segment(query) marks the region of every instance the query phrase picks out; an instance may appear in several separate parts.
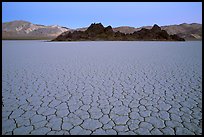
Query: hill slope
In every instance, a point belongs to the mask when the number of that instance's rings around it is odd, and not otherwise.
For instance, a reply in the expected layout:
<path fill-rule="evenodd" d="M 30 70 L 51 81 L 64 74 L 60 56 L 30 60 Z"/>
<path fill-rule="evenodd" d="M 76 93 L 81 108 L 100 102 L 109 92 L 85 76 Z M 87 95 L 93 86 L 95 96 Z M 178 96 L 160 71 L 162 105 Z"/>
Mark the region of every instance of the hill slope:
<path fill-rule="evenodd" d="M 68 28 L 57 26 L 59 25 L 48 26 L 33 24 L 29 22 L 25 21 L 24 21 L 19 20 L 10 22 L 2 23 L 2 39 L 51 39 L 56 37 L 62 33 L 66 31 L 67 31 L 71 30 Z"/>

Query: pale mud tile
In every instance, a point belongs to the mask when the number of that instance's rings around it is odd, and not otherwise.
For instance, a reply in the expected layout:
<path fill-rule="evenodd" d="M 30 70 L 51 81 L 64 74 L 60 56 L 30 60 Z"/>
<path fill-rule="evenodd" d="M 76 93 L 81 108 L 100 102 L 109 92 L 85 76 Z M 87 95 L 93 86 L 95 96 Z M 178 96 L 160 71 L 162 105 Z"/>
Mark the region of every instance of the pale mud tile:
<path fill-rule="evenodd" d="M 136 135 L 136 133 L 132 131 L 120 131 L 119 130 L 118 135 Z"/>
<path fill-rule="evenodd" d="M 11 111 L 5 111 L 2 107 L 2 118 L 8 118 L 8 116 L 13 112 Z"/>
<path fill-rule="evenodd" d="M 180 116 L 172 113 L 173 114 L 170 114 L 171 121 L 172 120 L 179 122 L 182 122 L 182 120 Z"/>
<path fill-rule="evenodd" d="M 180 110 L 184 112 L 186 114 L 191 114 L 193 112 L 187 107 L 181 107 Z"/>
<path fill-rule="evenodd" d="M 63 135 L 71 135 L 70 132 L 65 130 L 64 132 L 63 130 Z"/>
<path fill-rule="evenodd" d="M 42 111 L 41 115 L 47 116 L 55 114 L 56 110 L 57 109 L 52 108 L 47 108 L 43 113 Z"/>
<path fill-rule="evenodd" d="M 16 122 L 18 126 L 18 127 L 23 126 L 29 126 L 31 124 L 29 118 L 17 117 L 19 118 L 15 118 Z"/>
<path fill-rule="evenodd" d="M 145 105 L 148 103 L 148 100 L 144 99 L 141 99 L 140 102 L 140 104 Z"/>
<path fill-rule="evenodd" d="M 141 121 L 140 121 L 136 119 L 130 119 L 127 123 L 128 126 L 130 130 L 134 130 L 140 127 L 139 126 L 139 125 Z"/>
<path fill-rule="evenodd" d="M 130 103 L 133 99 L 134 98 L 130 95 L 126 96 L 123 100 L 122 98 L 122 101 L 124 105 L 124 106 L 128 107 Z"/>
<path fill-rule="evenodd" d="M 163 134 L 159 129 L 155 128 L 154 129 L 150 131 L 152 135 L 163 135 Z"/>
<path fill-rule="evenodd" d="M 182 121 L 185 122 L 189 122 L 190 123 L 193 118 L 190 114 L 186 113 L 183 113 L 185 114 L 181 116 Z"/>
<path fill-rule="evenodd" d="M 191 109 L 194 107 L 197 107 L 197 103 L 194 101 L 195 102 L 189 101 L 189 99 L 186 101 L 180 102 L 180 103 L 183 107 L 187 107 Z"/>
<path fill-rule="evenodd" d="M 157 107 L 160 111 L 161 110 L 168 111 L 172 106 L 164 102 L 162 102 L 158 104 Z"/>
<path fill-rule="evenodd" d="M 181 111 L 180 112 L 179 108 L 175 107 L 173 107 L 169 109 L 171 110 L 167 111 L 172 114 L 175 114 L 181 116 L 185 113 Z"/>
<path fill-rule="evenodd" d="M 43 104 L 42 105 L 44 104 L 46 107 L 52 100 L 56 99 L 54 97 L 54 95 L 52 96 L 46 96 L 43 98 L 42 99 Z M 50 94 L 49 93 L 49 95 L 50 95 Z"/>
<path fill-rule="evenodd" d="M 191 122 L 183 122 L 184 127 L 197 134 L 202 134 L 202 129 L 203 128 L 199 127 L 199 125 L 197 125 Z"/>
<path fill-rule="evenodd" d="M 131 110 L 131 112 L 139 112 L 139 108 L 130 108 Z"/>
<path fill-rule="evenodd" d="M 47 106 L 51 107 L 55 107 L 57 106 L 62 102 L 57 100 L 56 100 L 52 100 L 50 104 Z"/>
<path fill-rule="evenodd" d="M 83 105 L 79 108 L 84 111 L 88 111 L 90 109 L 90 105 Z"/>
<path fill-rule="evenodd" d="M 64 134 L 68 133 L 69 136 L 69 132 L 66 132 L 61 130 L 62 131 L 57 131 L 53 134 L 56 135 L 66 135 Z"/>
<path fill-rule="evenodd" d="M 67 122 L 63 122 L 62 125 L 62 129 L 65 130 L 69 130 L 73 128 L 74 127 L 71 123 Z"/>
<path fill-rule="evenodd" d="M 175 128 L 178 127 L 183 127 L 183 124 L 182 126 L 181 122 L 176 121 L 172 120 L 168 121 L 165 122 L 165 123 L 167 127 Z"/>
<path fill-rule="evenodd" d="M 82 105 L 76 104 L 78 105 L 69 105 L 69 110 L 70 112 L 74 112 L 79 109 Z"/>
<path fill-rule="evenodd" d="M 196 125 L 200 126 L 200 123 L 202 122 L 199 122 L 203 120 L 193 119 L 191 119 L 191 122 L 195 123 Z M 189 122 L 187 121 L 183 120 L 186 122 Z"/>
<path fill-rule="evenodd" d="M 102 124 L 106 124 L 111 120 L 107 114 L 106 114 L 102 116 L 99 120 Z"/>
<path fill-rule="evenodd" d="M 101 129 L 97 129 L 90 135 L 106 135 L 108 134 L 104 131 L 106 130 L 104 130 L 100 128 Z"/>
<path fill-rule="evenodd" d="M 113 101 L 115 102 L 110 102 L 111 105 L 116 107 L 117 105 L 118 107 L 123 105 L 122 102 L 123 101 L 117 100 Z"/>
<path fill-rule="evenodd" d="M 48 135 L 55 135 L 56 131 L 51 131 L 46 134 Z"/>
<path fill-rule="evenodd" d="M 145 111 L 146 109 L 147 108 L 143 105 L 141 105 L 138 107 L 140 111 Z"/>
<path fill-rule="evenodd" d="M 53 118 L 49 120 L 49 122 L 45 125 L 48 127 L 52 128 L 52 130 L 61 130 L 62 119 L 61 118 L 53 117 Z"/>
<path fill-rule="evenodd" d="M 55 107 L 55 109 L 60 110 L 68 109 L 68 107 L 66 103 L 63 103 L 59 104 L 59 105 Z"/>
<path fill-rule="evenodd" d="M 21 105 L 19 108 L 27 112 L 33 111 L 31 110 L 35 107 L 33 106 L 28 103 L 27 104 Z"/>
<path fill-rule="evenodd" d="M 81 125 L 84 129 L 92 130 L 92 131 L 98 128 L 102 127 L 102 123 L 101 123 L 97 120 L 90 119 L 86 119 Z"/>
<path fill-rule="evenodd" d="M 126 125 L 117 125 L 112 128 L 118 132 L 123 132 L 128 131 L 128 126 Z"/>
<path fill-rule="evenodd" d="M 63 117 L 63 122 L 69 122 L 75 126 L 80 125 L 83 121 L 80 117 L 72 113 L 70 113 L 67 117 Z"/>
<path fill-rule="evenodd" d="M 159 110 L 155 107 L 151 105 L 147 106 L 146 105 L 147 110 L 149 110 L 153 112 L 158 112 Z"/>
<path fill-rule="evenodd" d="M 168 127 L 164 127 L 166 128 L 160 129 L 164 134 L 165 135 L 175 135 L 175 133 L 173 129 L 174 128 Z"/>
<path fill-rule="evenodd" d="M 57 117 L 61 117 L 62 118 L 67 116 L 71 113 L 70 112 L 68 109 L 65 109 L 61 110 L 57 110 L 57 112 L 55 109 L 54 113 L 56 111 L 56 113 Z"/>
<path fill-rule="evenodd" d="M 54 114 L 46 116 L 46 120 L 48 121 L 52 119 L 52 118 L 56 118 L 56 116 L 57 115 Z"/>
<path fill-rule="evenodd" d="M 78 116 L 80 119 L 84 120 L 90 118 L 90 114 L 86 111 L 79 109 L 75 111 L 74 114 Z"/>
<path fill-rule="evenodd" d="M 170 120 L 170 116 L 168 112 L 166 111 L 159 111 L 158 113 L 160 114 L 158 116 L 163 120 Z"/>
<path fill-rule="evenodd" d="M 70 134 L 73 135 L 90 135 L 91 133 L 91 131 L 89 130 L 84 129 L 81 127 L 79 126 L 78 126 L 74 127 L 74 128 L 70 130 Z"/>
<path fill-rule="evenodd" d="M 202 112 L 202 109 L 198 107 L 193 107 L 195 108 L 191 109 L 193 112 L 194 113 L 198 112 Z"/>
<path fill-rule="evenodd" d="M 112 120 L 110 121 L 106 124 L 105 124 L 101 127 L 106 130 L 106 129 L 110 129 L 114 128 L 112 127 L 116 125 L 115 124 Z"/>
<path fill-rule="evenodd" d="M 18 128 L 17 128 L 13 131 L 14 135 L 27 135 L 33 130 L 33 126 L 22 126 Z"/>
<path fill-rule="evenodd" d="M 99 101 L 100 106 L 99 104 L 98 108 L 103 109 L 109 106 L 109 104 L 108 100 L 104 100 L 104 103 L 100 103 Z"/>
<path fill-rule="evenodd" d="M 202 119 L 202 112 L 198 111 L 194 112 L 192 114 L 193 119 L 194 118 L 200 120 Z"/>
<path fill-rule="evenodd" d="M 48 105 L 51 101 L 42 101 L 44 102 L 40 105 L 41 107 L 39 108 L 43 107 L 47 107 Z"/>
<path fill-rule="evenodd" d="M 35 123 L 31 124 L 35 127 L 35 129 L 41 128 L 46 126 L 45 125 L 49 122 L 45 120 Z"/>
<path fill-rule="evenodd" d="M 7 132 L 4 134 L 3 132 L 2 135 L 13 135 L 13 133 L 11 132 Z"/>
<path fill-rule="evenodd" d="M 21 98 L 20 99 L 17 103 L 19 106 L 26 104 L 28 104 L 28 103 L 25 99 Z M 22 95 L 21 94 L 21 96 L 22 96 Z"/>
<path fill-rule="evenodd" d="M 103 113 L 99 110 L 100 111 L 95 110 L 94 112 L 94 110 L 90 110 L 89 113 L 91 118 L 94 119 L 98 119 L 102 117 L 103 115 Z"/>
<path fill-rule="evenodd" d="M 14 119 L 8 119 L 6 120 L 2 120 L 2 132 L 4 133 L 12 131 L 16 128 L 17 128 L 15 123 Z"/>
<path fill-rule="evenodd" d="M 177 127 L 175 128 L 176 132 L 176 135 L 196 135 L 194 133 L 186 128 L 182 127 Z"/>
<path fill-rule="evenodd" d="M 150 130 L 149 130 L 146 128 L 140 127 L 134 131 L 136 134 L 141 135 L 151 135 Z"/>
<path fill-rule="evenodd" d="M 17 110 L 14 110 L 10 116 L 10 118 L 17 118 L 21 116 L 24 112 L 24 111 L 20 109 L 15 109 Z"/>
<path fill-rule="evenodd" d="M 51 132 L 51 129 L 46 127 L 44 127 L 36 129 L 31 132 L 31 135 L 46 135 L 50 130 Z"/>
<path fill-rule="evenodd" d="M 139 124 L 139 128 L 140 127 L 146 128 L 150 131 L 154 128 L 153 125 L 147 122 L 142 122 Z"/>
<path fill-rule="evenodd" d="M 104 131 L 107 133 L 105 134 L 110 135 L 117 135 L 117 132 L 113 129 L 108 129 Z"/>
<path fill-rule="evenodd" d="M 31 119 L 31 124 L 43 121 L 44 120 L 46 120 L 46 116 L 39 115 L 35 115 L 29 119 Z"/>
<path fill-rule="evenodd" d="M 125 125 L 129 119 L 129 117 L 128 116 L 124 116 L 114 115 L 110 117 L 112 118 L 112 119 L 117 125 L 121 125 L 121 124 Z"/>
<path fill-rule="evenodd" d="M 143 117 L 149 117 L 151 113 L 151 111 L 149 110 L 145 110 L 143 111 L 139 111 L 140 115 Z"/>
<path fill-rule="evenodd" d="M 105 106 L 107 107 L 101 109 L 103 114 L 105 114 L 109 115 L 111 111 L 111 109 L 114 107 L 110 105 Z"/>
<path fill-rule="evenodd" d="M 130 110 L 128 107 L 124 106 L 115 106 L 112 110 L 112 112 L 118 115 L 129 115 L 127 114 L 131 111 Z"/>
<path fill-rule="evenodd" d="M 164 128 L 165 126 L 164 121 L 159 118 L 155 117 L 151 117 L 153 116 L 149 117 L 146 117 L 145 120 L 146 122 L 150 123 L 156 128 Z"/>
<path fill-rule="evenodd" d="M 142 115 L 139 114 L 139 112 L 137 112 L 133 111 L 135 112 L 130 112 L 130 119 L 136 119 L 142 121 L 144 121 L 144 118 L 140 116 Z"/>

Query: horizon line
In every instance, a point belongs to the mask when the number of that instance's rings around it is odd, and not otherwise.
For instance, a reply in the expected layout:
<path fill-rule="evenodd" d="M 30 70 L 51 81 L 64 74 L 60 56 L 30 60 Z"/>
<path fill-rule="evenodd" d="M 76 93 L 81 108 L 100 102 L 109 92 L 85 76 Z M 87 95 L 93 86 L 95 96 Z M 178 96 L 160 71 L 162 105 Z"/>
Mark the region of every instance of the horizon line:
<path fill-rule="evenodd" d="M 7 23 L 17 21 L 22 21 L 31 23 L 36 25 L 51 26 L 56 26 L 65 27 L 71 29 L 85 28 L 90 26 L 92 24 L 95 23 L 100 23 L 104 26 L 102 22 L 95 22 L 89 23 L 91 24 L 88 26 L 77 27 L 73 28 L 57 24 L 53 24 L 49 25 L 36 23 L 29 21 L 21 19 L 16 19 L 18 20 L 6 21 L 3 22 L 2 20 L 2 24 L 5 23 Z M 165 26 L 174 25 L 189 24 L 195 24 L 193 23 L 197 24 L 201 24 L 202 26 L 202 23 L 194 22 L 188 23 L 185 22 L 177 24 L 175 23 L 173 24 L 159 25 L 156 23 L 151 24 L 153 25 L 145 25 L 138 27 L 131 26 L 125 25 L 115 26 L 111 26 L 110 24 L 106 26 L 110 26 L 114 28 L 121 27 L 131 27 L 138 28 L 142 27 L 153 26 L 155 24 L 157 24 L 159 26 Z"/>

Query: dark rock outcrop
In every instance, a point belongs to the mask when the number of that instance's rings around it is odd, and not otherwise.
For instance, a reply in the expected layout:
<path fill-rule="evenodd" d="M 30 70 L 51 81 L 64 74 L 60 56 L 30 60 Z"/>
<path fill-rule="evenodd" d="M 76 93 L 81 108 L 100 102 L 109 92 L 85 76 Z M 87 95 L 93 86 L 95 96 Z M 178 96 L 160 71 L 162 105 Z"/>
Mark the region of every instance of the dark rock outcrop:
<path fill-rule="evenodd" d="M 142 29 L 131 34 L 127 34 L 119 32 L 120 31 L 114 32 L 111 26 L 105 27 L 100 23 L 96 24 L 94 23 L 89 26 L 87 30 L 83 31 L 65 32 L 60 35 L 56 38 L 51 41 L 100 41 L 98 40 L 105 41 L 139 41 L 143 40 L 150 41 L 185 41 L 184 39 L 176 35 L 169 35 L 166 31 L 161 29 L 158 25 L 155 24 L 151 29 L 147 29 L 143 28 Z"/>
<path fill-rule="evenodd" d="M 188 23 L 181 23 L 183 24 L 174 25 L 160 26 L 162 30 L 168 31 L 166 32 L 170 35 L 171 35 L 175 34 L 179 36 L 180 37 L 184 38 L 186 40 L 202 40 L 202 24 L 196 23 L 186 24 Z M 119 31 L 123 33 L 135 33 L 133 32 L 138 31 L 142 29 L 143 28 L 150 29 L 153 27 L 151 26 L 143 26 L 138 28 L 127 26 L 120 26 L 122 27 L 117 27 L 112 29 L 116 32 Z"/>
<path fill-rule="evenodd" d="M 161 28 L 156 24 L 155 23 L 151 30 L 154 32 L 160 32 L 161 30 Z"/>

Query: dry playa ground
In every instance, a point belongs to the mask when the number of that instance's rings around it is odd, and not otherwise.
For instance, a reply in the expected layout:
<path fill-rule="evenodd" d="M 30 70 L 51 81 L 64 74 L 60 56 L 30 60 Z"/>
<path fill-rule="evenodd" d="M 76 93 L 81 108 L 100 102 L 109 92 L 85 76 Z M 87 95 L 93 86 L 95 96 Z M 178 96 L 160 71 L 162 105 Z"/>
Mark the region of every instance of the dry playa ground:
<path fill-rule="evenodd" d="M 202 135 L 202 42 L 97 42 L 55 42 L 33 41 L 3 41 L 2 54 L 2 135 L 25 135 L 29 134 L 38 135 L 75 135 L 80 134 L 84 135 L 97 134 L 118 135 L 122 134 L 127 135 Z"/>

